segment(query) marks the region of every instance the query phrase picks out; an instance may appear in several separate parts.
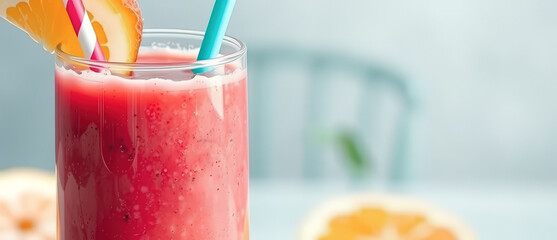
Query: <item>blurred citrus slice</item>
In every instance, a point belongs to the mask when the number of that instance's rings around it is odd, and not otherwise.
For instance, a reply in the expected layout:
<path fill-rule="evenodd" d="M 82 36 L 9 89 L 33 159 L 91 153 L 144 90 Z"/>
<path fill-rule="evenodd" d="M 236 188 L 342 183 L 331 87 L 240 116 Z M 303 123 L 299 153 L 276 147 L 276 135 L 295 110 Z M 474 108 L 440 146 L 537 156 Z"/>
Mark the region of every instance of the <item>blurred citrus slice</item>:
<path fill-rule="evenodd" d="M 0 16 L 6 19 L 13 24 L 29 34 L 31 38 L 42 44 L 47 51 L 53 52 L 59 44 L 64 52 L 77 56 L 83 57 L 83 54 L 62 0 L 0 0 Z M 136 0 L 82 0 L 91 20 L 101 46 L 107 60 L 115 62 L 135 62 L 141 41 L 143 26 L 143 20 Z"/>
<path fill-rule="evenodd" d="M 56 182 L 54 174 L 37 170 L 27 169 L 12 169 L 14 170 L 0 171 L 0 239 L 23 239 L 56 240 Z"/>
<path fill-rule="evenodd" d="M 316 208 L 303 223 L 299 240 L 471 240 L 475 239 L 471 230 L 456 217 L 440 209 L 417 200 L 401 196 L 361 194 L 343 197 L 329 201 Z"/>

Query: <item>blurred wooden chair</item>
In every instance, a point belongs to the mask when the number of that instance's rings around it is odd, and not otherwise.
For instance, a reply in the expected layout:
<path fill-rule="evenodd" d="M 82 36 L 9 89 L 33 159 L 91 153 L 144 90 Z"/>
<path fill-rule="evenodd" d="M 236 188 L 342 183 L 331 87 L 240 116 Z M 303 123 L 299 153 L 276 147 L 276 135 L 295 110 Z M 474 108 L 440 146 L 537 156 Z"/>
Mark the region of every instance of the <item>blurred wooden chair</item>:
<path fill-rule="evenodd" d="M 364 60 L 338 54 L 290 48 L 250 49 L 248 58 L 250 118 L 250 175 L 255 178 L 350 178 L 355 176 L 388 181 L 399 181 L 405 179 L 408 170 L 407 153 L 413 102 L 413 93 L 405 79 L 396 73 Z"/>

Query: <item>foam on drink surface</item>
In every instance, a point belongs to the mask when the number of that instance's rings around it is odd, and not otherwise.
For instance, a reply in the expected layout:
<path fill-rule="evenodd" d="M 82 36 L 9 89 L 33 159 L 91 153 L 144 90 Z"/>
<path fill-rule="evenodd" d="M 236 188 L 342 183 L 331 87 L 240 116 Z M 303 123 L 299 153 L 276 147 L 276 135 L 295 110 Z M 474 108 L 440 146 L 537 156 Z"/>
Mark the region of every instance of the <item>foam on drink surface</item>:
<path fill-rule="evenodd" d="M 217 66 L 211 76 L 200 74 L 194 74 L 191 70 L 171 69 L 155 70 L 144 69 L 133 72 L 131 76 L 124 77 L 120 75 L 113 74 L 108 70 L 103 70 L 100 72 L 95 72 L 91 70 L 86 70 L 78 71 L 60 66 L 56 66 L 56 70 L 58 74 L 69 76 L 88 82 L 101 82 L 106 84 L 115 83 L 124 83 L 133 86 L 155 86 L 168 88 L 172 91 L 179 91 L 189 89 L 195 89 L 204 88 L 236 82 L 246 78 L 247 72 L 232 64 Z M 156 49 L 142 49 L 138 58 L 138 63 L 159 63 L 163 67 L 165 62 L 175 66 L 179 63 L 187 64 L 193 62 L 198 50 L 180 50 L 168 48 L 158 48 Z M 166 56 L 163 58 L 159 57 L 162 55 Z"/>

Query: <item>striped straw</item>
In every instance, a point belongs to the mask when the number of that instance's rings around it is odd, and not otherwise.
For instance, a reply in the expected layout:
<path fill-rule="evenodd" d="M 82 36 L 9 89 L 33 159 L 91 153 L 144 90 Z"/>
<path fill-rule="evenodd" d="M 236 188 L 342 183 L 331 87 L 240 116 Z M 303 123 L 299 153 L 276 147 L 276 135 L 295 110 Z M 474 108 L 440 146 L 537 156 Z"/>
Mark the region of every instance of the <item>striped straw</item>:
<path fill-rule="evenodd" d="M 63 0 L 64 5 L 68 14 L 75 32 L 77 36 L 82 49 L 86 59 L 101 61 L 106 61 L 106 60 L 99 43 L 95 32 L 91 22 L 87 13 L 84 7 L 82 0 Z M 94 69 L 92 70 L 96 71 L 99 69 Z"/>

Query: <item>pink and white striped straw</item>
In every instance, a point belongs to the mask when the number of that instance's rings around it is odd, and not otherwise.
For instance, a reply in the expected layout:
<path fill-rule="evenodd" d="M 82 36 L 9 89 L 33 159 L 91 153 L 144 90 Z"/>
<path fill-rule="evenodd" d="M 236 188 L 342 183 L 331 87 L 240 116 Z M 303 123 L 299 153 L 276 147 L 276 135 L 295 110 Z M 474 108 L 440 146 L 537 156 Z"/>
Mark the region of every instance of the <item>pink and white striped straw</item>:
<path fill-rule="evenodd" d="M 106 61 L 105 57 L 103 53 L 95 32 L 84 6 L 82 0 L 63 0 L 64 5 L 68 14 L 86 59 L 101 61 Z M 94 71 L 97 71 L 98 69 L 93 68 Z"/>

